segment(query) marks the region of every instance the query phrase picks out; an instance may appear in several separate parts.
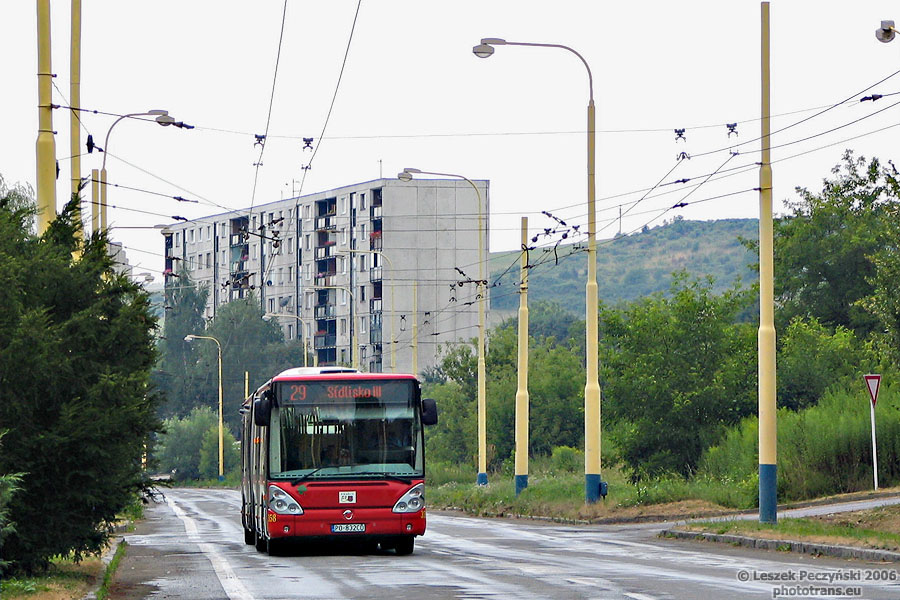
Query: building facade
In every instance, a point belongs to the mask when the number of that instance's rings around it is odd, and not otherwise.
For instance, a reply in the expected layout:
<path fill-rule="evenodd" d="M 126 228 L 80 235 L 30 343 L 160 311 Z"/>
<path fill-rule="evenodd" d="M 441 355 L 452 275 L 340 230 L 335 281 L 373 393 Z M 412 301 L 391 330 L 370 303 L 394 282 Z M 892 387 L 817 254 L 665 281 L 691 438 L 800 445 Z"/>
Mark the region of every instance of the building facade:
<path fill-rule="evenodd" d="M 210 286 L 206 317 L 212 319 L 221 305 L 254 294 L 266 314 L 279 321 L 286 339 L 300 339 L 320 365 L 346 364 L 371 372 L 419 372 L 438 363 L 445 343 L 467 343 L 478 335 L 478 302 L 488 308 L 488 288 L 479 284 L 479 234 L 485 259 L 488 255 L 489 181 L 475 181 L 481 198 L 467 181 L 428 179 L 407 181 L 380 179 L 170 225 L 164 231 L 166 285 L 177 285 L 180 271 L 187 270 L 193 281 Z"/>

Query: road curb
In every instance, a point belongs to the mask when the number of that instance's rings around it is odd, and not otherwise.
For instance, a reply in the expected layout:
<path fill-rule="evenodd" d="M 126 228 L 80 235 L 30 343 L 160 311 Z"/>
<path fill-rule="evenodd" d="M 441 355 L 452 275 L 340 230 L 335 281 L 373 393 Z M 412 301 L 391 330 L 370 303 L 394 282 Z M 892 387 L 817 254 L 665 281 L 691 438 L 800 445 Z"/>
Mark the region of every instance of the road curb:
<path fill-rule="evenodd" d="M 115 535 L 109 537 L 109 545 L 100 557 L 104 567 L 97 580 L 90 590 L 83 596 L 81 600 L 96 600 L 98 591 L 102 585 L 110 563 L 115 556 L 120 544 L 125 538 L 121 535 Z M 124 533 L 132 523 L 130 521 L 115 526 L 113 531 L 116 533 Z"/>
<path fill-rule="evenodd" d="M 679 539 L 707 541 L 729 544 L 752 548 L 779 551 L 788 551 L 805 554 L 830 556 L 847 559 L 855 559 L 885 562 L 900 562 L 900 553 L 884 550 L 844 546 L 779 539 L 767 539 L 727 534 L 719 534 L 703 532 L 692 532 L 673 529 L 668 529 L 660 532 L 659 536 Z"/>

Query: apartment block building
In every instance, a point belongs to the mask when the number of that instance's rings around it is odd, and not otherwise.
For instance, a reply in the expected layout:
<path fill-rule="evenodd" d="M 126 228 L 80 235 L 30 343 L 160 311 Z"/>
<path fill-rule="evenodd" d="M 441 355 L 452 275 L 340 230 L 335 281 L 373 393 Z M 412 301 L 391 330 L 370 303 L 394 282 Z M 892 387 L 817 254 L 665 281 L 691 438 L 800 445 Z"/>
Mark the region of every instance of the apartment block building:
<path fill-rule="evenodd" d="M 478 304 L 484 296 L 485 312 L 489 304 L 487 289 L 479 285 L 479 234 L 485 258 L 488 254 L 489 181 L 475 181 L 480 197 L 467 181 L 436 179 L 412 180 L 380 179 L 169 225 L 164 231 L 166 285 L 179 285 L 179 273 L 185 268 L 193 281 L 210 286 L 206 317 L 213 318 L 224 303 L 254 295 L 264 312 L 280 323 L 286 339 L 301 339 L 320 365 L 347 364 L 371 372 L 413 372 L 415 351 L 419 371 L 436 364 L 446 343 L 466 343 L 478 335 Z"/>

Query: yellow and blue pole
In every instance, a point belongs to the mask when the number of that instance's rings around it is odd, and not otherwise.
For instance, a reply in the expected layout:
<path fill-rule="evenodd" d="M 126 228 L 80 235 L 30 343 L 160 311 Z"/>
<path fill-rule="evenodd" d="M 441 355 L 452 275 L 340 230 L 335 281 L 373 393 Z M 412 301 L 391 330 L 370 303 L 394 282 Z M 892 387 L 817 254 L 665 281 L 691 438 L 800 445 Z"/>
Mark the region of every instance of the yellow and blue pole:
<path fill-rule="evenodd" d="M 518 345 L 517 390 L 515 400 L 515 491 L 517 496 L 528 486 L 529 450 L 529 403 L 528 380 L 528 353 L 529 331 L 527 298 L 528 282 L 528 255 L 526 250 L 528 242 L 528 217 L 521 217 L 521 237 L 522 251 L 520 273 L 520 304 L 518 312 Z"/>
<path fill-rule="evenodd" d="M 50 0 L 37 0 L 38 54 L 38 82 L 39 126 L 36 143 L 37 231 L 38 235 L 42 235 L 56 216 L 56 150 L 52 119 L 52 88 Z"/>
<path fill-rule="evenodd" d="M 760 323 L 758 335 L 759 369 L 759 521 L 765 523 L 777 523 L 776 422 L 776 335 L 774 321 L 774 257 L 770 123 L 770 56 L 769 33 L 769 2 L 761 2 L 761 92 L 761 130 L 762 152 L 759 176 L 760 200 L 759 234 L 760 286 Z"/>

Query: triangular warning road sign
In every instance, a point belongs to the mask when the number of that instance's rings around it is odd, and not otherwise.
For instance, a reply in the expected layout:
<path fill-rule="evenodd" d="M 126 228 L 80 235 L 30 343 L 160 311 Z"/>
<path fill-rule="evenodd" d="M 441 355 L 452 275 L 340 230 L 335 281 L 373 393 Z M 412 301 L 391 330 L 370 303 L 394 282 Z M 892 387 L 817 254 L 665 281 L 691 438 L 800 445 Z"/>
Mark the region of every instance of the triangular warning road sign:
<path fill-rule="evenodd" d="M 881 374 L 866 374 L 864 377 L 873 407 L 876 405 L 881 379 Z"/>

